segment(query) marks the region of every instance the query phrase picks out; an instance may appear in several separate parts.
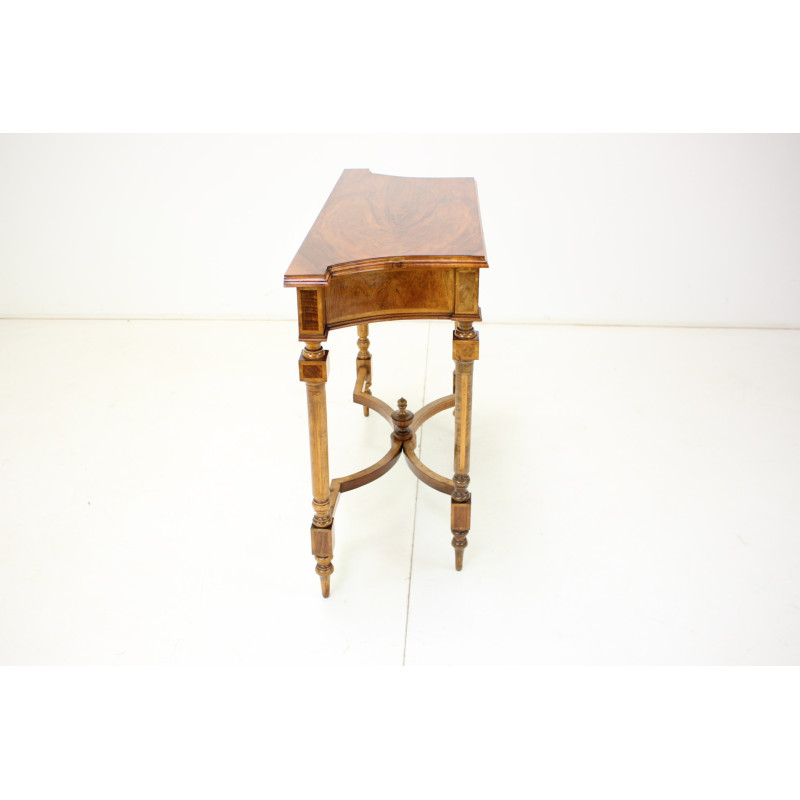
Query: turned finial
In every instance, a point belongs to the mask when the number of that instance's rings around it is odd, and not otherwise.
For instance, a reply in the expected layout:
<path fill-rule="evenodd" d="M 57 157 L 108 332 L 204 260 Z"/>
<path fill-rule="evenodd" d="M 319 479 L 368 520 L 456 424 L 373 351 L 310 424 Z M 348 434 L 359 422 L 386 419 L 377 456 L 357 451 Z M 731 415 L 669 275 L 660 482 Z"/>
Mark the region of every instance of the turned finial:
<path fill-rule="evenodd" d="M 398 440 L 405 441 L 411 439 L 413 435 L 413 431 L 408 427 L 414 417 L 414 413 L 407 411 L 407 403 L 406 399 L 401 397 L 397 402 L 398 410 L 394 411 L 391 416 L 395 426 L 393 433 L 393 437 Z"/>

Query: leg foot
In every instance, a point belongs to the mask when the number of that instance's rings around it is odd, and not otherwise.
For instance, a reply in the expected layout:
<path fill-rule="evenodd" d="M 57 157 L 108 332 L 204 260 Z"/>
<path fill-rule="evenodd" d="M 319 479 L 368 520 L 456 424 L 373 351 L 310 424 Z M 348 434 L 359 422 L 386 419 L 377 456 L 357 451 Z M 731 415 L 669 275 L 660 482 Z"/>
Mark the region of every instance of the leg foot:
<path fill-rule="evenodd" d="M 332 523 L 330 527 L 322 528 L 311 527 L 312 552 L 317 562 L 315 570 L 320 577 L 322 593 L 323 597 L 330 597 L 330 577 L 334 570 L 332 562 L 334 543 L 334 529 Z"/>
<path fill-rule="evenodd" d="M 334 570 L 330 557 L 322 557 L 316 556 L 317 561 L 316 572 L 320 576 L 322 595 L 325 599 L 330 596 L 330 577 Z"/>
<path fill-rule="evenodd" d="M 468 542 L 467 543 L 466 533 L 460 533 L 452 538 L 452 545 L 455 550 L 455 567 L 457 571 L 461 571 L 463 567 L 463 562 L 464 550 L 467 546 Z"/>
<path fill-rule="evenodd" d="M 463 490 L 466 495 L 466 500 L 451 500 L 451 529 L 453 536 L 451 543 L 455 551 L 455 567 L 457 571 L 461 571 L 463 566 L 463 559 L 464 551 L 468 544 L 467 538 L 470 527 L 471 507 L 471 498 L 464 485 Z"/>

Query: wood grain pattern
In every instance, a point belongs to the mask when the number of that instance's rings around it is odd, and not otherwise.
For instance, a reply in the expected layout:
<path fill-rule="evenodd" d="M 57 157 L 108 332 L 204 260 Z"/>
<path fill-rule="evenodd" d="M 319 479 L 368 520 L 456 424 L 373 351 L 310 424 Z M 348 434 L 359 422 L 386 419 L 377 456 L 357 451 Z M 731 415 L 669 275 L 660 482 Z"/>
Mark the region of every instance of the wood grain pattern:
<path fill-rule="evenodd" d="M 415 413 L 413 421 L 409 427 L 414 431 L 431 417 L 440 412 L 454 407 L 456 395 L 452 394 L 432 401 Z"/>
<path fill-rule="evenodd" d="M 455 311 L 456 315 L 479 315 L 478 296 L 478 290 L 479 274 L 478 269 L 459 269 L 455 271 L 456 279 Z"/>
<path fill-rule="evenodd" d="M 385 268 L 399 262 L 419 262 L 420 266 L 486 267 L 486 254 L 474 178 L 408 178 L 376 174 L 366 169 L 349 169 L 344 171 L 284 276 L 284 286 L 320 285 L 328 283 L 330 275 L 338 271 Z"/>
<path fill-rule="evenodd" d="M 285 275 L 284 285 L 297 288 L 299 338 L 306 343 L 299 361 L 300 378 L 306 385 L 312 485 L 312 548 L 324 598 L 330 595 L 334 541 L 334 517 L 340 495 L 376 480 L 389 471 L 403 453 L 411 470 L 424 484 L 451 496 L 451 532 L 457 570 L 461 570 L 470 527 L 471 503 L 469 484 L 473 366 L 479 355 L 479 339 L 472 323 L 481 320 L 479 304 L 479 270 L 487 265 L 474 179 L 404 178 L 374 174 L 367 170 L 345 170 Z M 394 409 L 372 394 L 372 356 L 369 350 L 368 323 L 379 320 L 449 318 L 455 322 L 452 351 L 454 361 L 453 394 L 430 402 L 414 415 L 402 397 Z M 390 450 L 371 466 L 331 482 L 329 477 L 327 415 L 325 387 L 328 375 L 327 352 L 321 346 L 331 328 L 358 325 L 358 349 L 353 399 L 368 414 L 373 409 L 393 426 Z M 454 407 L 455 438 L 453 479 L 437 474 L 423 463 L 416 453 L 416 430 L 435 414 Z"/>
<path fill-rule="evenodd" d="M 320 337 L 325 335 L 325 327 L 323 313 L 324 306 L 322 289 L 297 289 L 298 319 L 300 339 L 303 340 L 307 337 Z"/>
<path fill-rule="evenodd" d="M 332 281 L 326 293 L 326 309 L 328 325 L 332 328 L 353 324 L 360 320 L 370 320 L 408 318 L 450 318 L 454 309 L 454 272 L 450 270 L 430 270 L 408 269 L 397 271 L 374 271 L 363 274 L 353 274 L 337 276 Z"/>
<path fill-rule="evenodd" d="M 446 494 L 451 494 L 454 487 L 453 481 L 437 473 L 422 463 L 416 454 L 413 442 L 406 442 L 403 448 L 403 452 L 407 460 L 410 469 L 417 478 L 430 487 Z"/>

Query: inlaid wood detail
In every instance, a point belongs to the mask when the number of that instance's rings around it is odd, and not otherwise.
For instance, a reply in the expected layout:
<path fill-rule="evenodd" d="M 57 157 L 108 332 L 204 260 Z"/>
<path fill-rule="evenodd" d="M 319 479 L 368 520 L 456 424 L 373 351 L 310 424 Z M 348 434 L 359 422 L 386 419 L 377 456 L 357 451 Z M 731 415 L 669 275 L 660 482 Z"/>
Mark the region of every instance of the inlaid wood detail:
<path fill-rule="evenodd" d="M 472 400 L 471 396 L 474 361 L 456 361 L 456 371 L 455 434 L 456 438 L 455 455 L 455 474 L 460 475 L 468 475 L 469 465 L 471 410 Z"/>
<path fill-rule="evenodd" d="M 463 556 L 467 543 L 469 513 L 470 505 L 466 512 L 455 507 L 470 504 L 469 481 L 472 393 L 474 361 L 478 356 L 477 348 L 478 336 L 471 321 L 457 321 L 453 336 L 453 355 L 455 363 L 454 388 L 455 398 L 455 435 L 453 488 L 451 513 L 454 523 L 452 527 L 453 538 L 451 543 L 454 548 L 456 569 L 460 571 L 463 566 Z M 464 527 L 464 519 L 468 523 Z"/>
<path fill-rule="evenodd" d="M 471 507 L 471 498 L 465 500 L 460 502 L 455 500 L 451 501 L 451 529 L 454 531 L 469 531 L 470 527 Z"/>
<path fill-rule="evenodd" d="M 324 383 L 309 383 L 309 427 L 311 440 L 326 444 L 324 453 L 315 451 L 312 443 L 312 478 L 314 497 L 312 502 L 315 512 L 312 528 L 312 550 L 317 561 L 316 570 L 320 577 L 324 597 L 329 596 L 334 541 L 333 532 L 333 518 L 341 494 L 376 480 L 390 470 L 403 453 L 413 474 L 426 485 L 451 496 L 451 525 L 457 570 L 462 570 L 463 552 L 467 545 L 471 499 L 468 490 L 469 478 L 468 474 L 456 474 L 452 480 L 440 475 L 422 463 L 416 453 L 416 429 L 435 414 L 456 406 L 462 421 L 462 428 L 457 428 L 457 447 L 461 441 L 462 465 L 465 451 L 463 422 L 468 396 L 462 391 L 459 403 L 459 392 L 431 401 L 416 413 L 409 411 L 406 398 L 400 398 L 394 411 L 382 400 L 365 393 L 365 366 L 360 366 L 358 372 L 353 398 L 355 402 L 378 411 L 393 425 L 392 443 L 388 452 L 374 464 L 356 473 L 332 480 L 326 493 L 321 486 L 327 471 L 327 430 L 321 435 L 318 427 L 324 416 L 324 407 L 320 409 L 320 398 L 324 404 Z M 304 355 L 308 353 L 310 363 L 322 364 L 325 353 L 316 343 L 307 343 Z M 471 372 L 472 362 L 459 362 L 464 366 Z M 467 431 L 466 465 L 468 469 L 468 435 Z M 458 362 L 455 373 L 459 374 Z"/>
<path fill-rule="evenodd" d="M 319 329 L 319 318 L 317 298 L 318 292 L 314 290 L 301 289 L 297 291 L 300 298 L 300 305 L 301 319 L 304 327 L 308 329 Z"/>
<path fill-rule="evenodd" d="M 333 523 L 331 526 L 324 528 L 311 527 L 312 554 L 321 557 L 332 558 L 335 544 L 335 537 Z"/>
<path fill-rule="evenodd" d="M 297 289 L 299 331 L 301 340 L 304 336 L 313 337 L 322 337 L 326 334 L 323 316 L 323 302 L 321 289 Z"/>
<path fill-rule="evenodd" d="M 327 354 L 317 342 L 307 342 L 300 359 L 301 380 L 305 380 L 307 399 L 312 486 L 312 505 L 314 512 L 312 523 L 312 550 L 317 560 L 316 572 L 320 577 L 323 597 L 330 596 L 330 577 L 332 573 L 333 522 L 330 498 L 330 483 L 328 457 L 327 413 L 325 387 L 326 373 L 313 372 L 326 370 Z M 321 553 L 316 550 L 324 544 Z"/>
<path fill-rule="evenodd" d="M 418 480 L 451 497 L 451 531 L 457 571 L 462 569 L 471 515 L 469 480 L 473 366 L 479 355 L 479 338 L 472 324 L 481 320 L 479 301 L 479 270 L 487 266 L 475 184 L 472 178 L 403 178 L 374 174 L 367 170 L 345 170 L 284 276 L 284 285 L 297 288 L 299 339 L 305 343 L 299 363 L 299 374 L 306 387 L 311 465 L 313 518 L 311 529 L 312 548 L 324 598 L 330 595 L 334 545 L 334 517 L 340 495 L 380 478 L 403 456 Z M 402 397 L 396 410 L 372 394 L 372 366 L 368 324 L 377 320 L 450 318 L 456 323 L 451 350 L 455 364 L 452 394 L 432 401 L 413 414 Z M 354 474 L 329 480 L 326 393 L 329 354 L 321 346 L 331 329 L 358 325 L 356 376 L 353 398 L 367 416 L 372 409 L 392 426 L 390 450 L 374 464 Z M 421 462 L 416 450 L 416 431 L 432 416 L 452 407 L 455 427 L 453 479 L 440 475 Z"/>
<path fill-rule="evenodd" d="M 323 383 L 327 381 L 328 374 L 327 359 L 327 351 L 325 351 L 325 358 L 318 360 L 310 360 L 303 357 L 299 358 L 299 364 L 300 380 L 307 383 Z"/>
<path fill-rule="evenodd" d="M 455 315 L 468 315 L 472 316 L 479 315 L 478 296 L 478 290 L 479 272 L 477 268 L 471 269 L 460 269 L 456 270 L 456 282 Z"/>

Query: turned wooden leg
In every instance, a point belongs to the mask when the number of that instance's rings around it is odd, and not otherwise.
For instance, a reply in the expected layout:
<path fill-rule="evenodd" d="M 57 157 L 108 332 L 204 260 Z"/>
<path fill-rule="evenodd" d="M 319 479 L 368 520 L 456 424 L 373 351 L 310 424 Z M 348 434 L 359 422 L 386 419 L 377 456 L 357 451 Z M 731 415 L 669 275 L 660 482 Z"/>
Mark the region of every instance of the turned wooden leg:
<path fill-rule="evenodd" d="M 366 370 L 365 375 L 365 380 L 363 388 L 363 393 L 371 395 L 372 393 L 370 388 L 372 384 L 371 365 L 371 355 L 369 351 L 368 324 L 360 324 L 357 326 L 358 336 L 358 343 L 359 351 L 357 359 L 357 373 L 362 367 Z M 363 410 L 364 416 L 369 416 L 369 408 L 364 405 Z"/>
<path fill-rule="evenodd" d="M 327 353 L 318 342 L 307 342 L 300 359 L 300 378 L 306 385 L 307 396 L 312 485 L 314 515 L 311 530 L 312 552 L 317 561 L 316 572 L 320 577 L 323 598 L 330 595 L 330 577 L 334 570 L 332 563 L 334 540 L 334 533 L 330 494 L 327 433 L 327 418 L 325 384 L 327 377 Z"/>
<path fill-rule="evenodd" d="M 478 359 L 478 335 L 470 322 L 457 322 L 453 337 L 453 358 L 455 362 L 454 390 L 455 398 L 455 437 L 453 489 L 451 497 L 451 513 L 452 545 L 455 550 L 455 566 L 458 571 L 462 570 L 464 549 L 468 546 L 467 537 L 470 527 L 471 505 L 471 495 L 467 488 L 470 482 L 469 473 L 471 429 L 472 387 L 474 361 Z"/>

